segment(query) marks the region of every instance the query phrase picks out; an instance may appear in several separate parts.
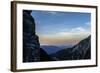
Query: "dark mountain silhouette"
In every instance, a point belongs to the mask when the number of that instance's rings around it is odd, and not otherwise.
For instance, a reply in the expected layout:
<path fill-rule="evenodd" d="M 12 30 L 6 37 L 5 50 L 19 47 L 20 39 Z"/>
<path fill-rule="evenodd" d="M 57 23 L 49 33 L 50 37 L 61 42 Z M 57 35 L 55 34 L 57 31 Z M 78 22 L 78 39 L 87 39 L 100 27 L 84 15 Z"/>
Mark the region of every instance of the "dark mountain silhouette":
<path fill-rule="evenodd" d="M 63 50 L 59 51 L 54 54 L 51 55 L 54 56 L 60 60 L 73 60 L 86 59 L 90 59 L 91 57 L 91 36 L 90 36 L 85 39 L 81 41 L 77 44 L 71 48 L 67 48 Z"/>
<path fill-rule="evenodd" d="M 54 61 L 56 60 L 45 52 L 47 51 L 44 51 L 41 47 L 40 49 L 40 61 Z"/>
<path fill-rule="evenodd" d="M 56 45 L 58 46 L 54 45 L 41 45 L 40 47 L 47 52 L 47 54 L 51 55 L 52 54 L 57 52 L 66 48 L 72 47 L 72 45 L 66 45 L 68 46 L 62 45 Z"/>
<path fill-rule="evenodd" d="M 61 48 L 54 46 L 48 46 L 44 45 L 40 47 L 42 48 L 49 54 L 55 53 L 59 50 L 61 50 Z"/>
<path fill-rule="evenodd" d="M 43 48 L 47 53 L 48 55 L 49 53 L 49 55 L 57 52 L 61 50 L 66 47 L 66 48 L 70 46 L 57 46 L 47 45 L 43 45 L 39 47 Z"/>
<path fill-rule="evenodd" d="M 29 10 L 23 10 L 23 62 L 30 62 L 39 61 L 40 59 L 40 57 L 38 53 L 39 53 L 40 43 L 39 45 L 39 40 L 37 39 L 39 39 L 37 35 L 35 33 L 35 21 L 31 15 L 31 12 L 33 11 Z"/>
<path fill-rule="evenodd" d="M 38 36 L 36 35 L 35 28 L 35 21 L 33 17 L 31 16 L 31 12 L 33 11 L 29 10 L 23 10 L 23 62 L 32 62 L 45 61 L 49 61 L 53 60 L 41 47 L 40 49 L 40 45 Z"/>

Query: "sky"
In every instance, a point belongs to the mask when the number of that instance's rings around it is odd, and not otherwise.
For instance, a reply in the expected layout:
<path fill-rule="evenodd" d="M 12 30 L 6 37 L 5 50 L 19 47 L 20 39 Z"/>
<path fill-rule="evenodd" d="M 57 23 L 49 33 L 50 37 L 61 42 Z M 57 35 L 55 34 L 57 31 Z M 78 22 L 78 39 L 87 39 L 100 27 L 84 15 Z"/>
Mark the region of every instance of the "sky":
<path fill-rule="evenodd" d="M 84 13 L 80 12 L 82 13 L 76 12 L 67 12 L 51 11 L 39 11 L 33 10 L 31 14 L 34 19 L 35 19 L 36 27 L 36 33 L 39 37 L 40 44 L 43 45 L 74 45 L 76 44 L 83 39 L 89 36 L 91 32 L 91 14 L 89 13 Z"/>

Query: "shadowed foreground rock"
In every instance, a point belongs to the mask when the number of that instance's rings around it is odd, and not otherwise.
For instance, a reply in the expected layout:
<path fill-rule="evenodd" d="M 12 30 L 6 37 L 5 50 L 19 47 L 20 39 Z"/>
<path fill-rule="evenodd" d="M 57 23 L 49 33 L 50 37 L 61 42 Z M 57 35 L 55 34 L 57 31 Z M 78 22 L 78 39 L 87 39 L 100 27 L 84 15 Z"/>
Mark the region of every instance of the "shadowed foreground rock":
<path fill-rule="evenodd" d="M 33 11 L 29 10 L 23 10 L 23 62 L 35 62 L 42 61 L 46 61 L 50 60 L 48 61 L 52 60 L 49 56 L 42 48 L 40 50 L 40 45 L 38 36 L 36 35 L 35 28 L 35 23 L 34 19 L 31 15 L 31 12 Z"/>
<path fill-rule="evenodd" d="M 40 61 L 55 61 L 57 59 L 53 59 L 55 58 L 49 56 L 41 47 L 40 49 Z"/>
<path fill-rule="evenodd" d="M 35 33 L 35 24 L 34 20 L 31 15 L 31 12 L 33 11 L 29 10 L 23 10 L 23 62 L 30 62 L 39 61 L 40 60 L 39 51 L 40 45 L 38 39 L 38 37 Z"/>

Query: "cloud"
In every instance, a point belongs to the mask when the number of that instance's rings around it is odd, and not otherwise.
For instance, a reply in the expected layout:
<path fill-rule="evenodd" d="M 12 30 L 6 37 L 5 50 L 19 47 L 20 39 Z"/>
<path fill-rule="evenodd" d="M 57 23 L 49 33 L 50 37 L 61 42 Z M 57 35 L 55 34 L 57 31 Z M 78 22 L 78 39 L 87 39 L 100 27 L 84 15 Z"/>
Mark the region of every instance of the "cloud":
<path fill-rule="evenodd" d="M 55 36 L 64 38 L 68 39 L 66 38 L 71 39 L 80 38 L 78 37 L 79 35 L 81 39 L 82 38 L 86 37 L 91 34 L 88 32 L 60 32 L 54 35 Z"/>
<path fill-rule="evenodd" d="M 77 33 L 71 32 L 58 32 L 58 33 L 50 35 L 43 35 L 39 36 L 40 43 L 43 44 L 56 45 L 61 45 L 61 44 L 65 45 L 66 43 L 66 45 L 70 44 L 74 44 L 72 45 L 76 44 L 81 40 L 89 36 L 91 34 L 87 32 L 82 32 L 78 33 L 77 31 Z"/>
<path fill-rule="evenodd" d="M 43 37 L 47 37 L 57 39 L 55 38 L 64 39 L 66 38 L 67 39 L 71 39 L 80 38 L 76 36 L 80 36 L 82 38 L 86 37 L 91 34 L 90 33 L 90 32 L 84 28 L 80 27 L 75 27 L 77 28 L 73 28 L 69 30 L 62 30 L 54 33 L 44 34 L 40 34 L 39 36 Z"/>
<path fill-rule="evenodd" d="M 75 44 L 79 42 L 81 40 L 89 36 L 90 34 L 90 32 L 84 28 L 82 27 L 75 27 L 77 28 L 73 28 L 69 30 L 65 30 L 65 29 L 57 32 L 55 33 L 47 34 L 43 34 L 39 35 L 39 37 L 41 44 L 47 44 L 52 45 L 57 44 L 55 45 L 59 44 L 57 45 L 62 44 Z"/>
<path fill-rule="evenodd" d="M 56 14 L 58 13 L 54 11 L 48 11 L 47 13 L 55 15 Z"/>
<path fill-rule="evenodd" d="M 86 22 L 85 24 L 89 26 L 90 24 L 91 26 L 91 22 Z"/>
<path fill-rule="evenodd" d="M 87 30 L 81 27 L 77 27 L 75 28 L 74 28 L 70 31 L 73 32 L 85 32 Z"/>

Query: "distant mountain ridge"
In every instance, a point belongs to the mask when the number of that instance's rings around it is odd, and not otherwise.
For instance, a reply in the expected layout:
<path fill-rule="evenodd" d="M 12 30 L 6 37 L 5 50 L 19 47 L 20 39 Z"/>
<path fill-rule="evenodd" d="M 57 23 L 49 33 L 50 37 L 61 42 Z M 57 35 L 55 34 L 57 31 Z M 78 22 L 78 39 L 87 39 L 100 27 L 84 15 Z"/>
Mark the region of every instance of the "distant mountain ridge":
<path fill-rule="evenodd" d="M 70 47 L 72 46 L 62 46 L 64 45 L 60 46 L 48 45 L 41 45 L 40 47 L 44 49 L 49 55 L 57 52 L 64 49 L 65 48 Z"/>

